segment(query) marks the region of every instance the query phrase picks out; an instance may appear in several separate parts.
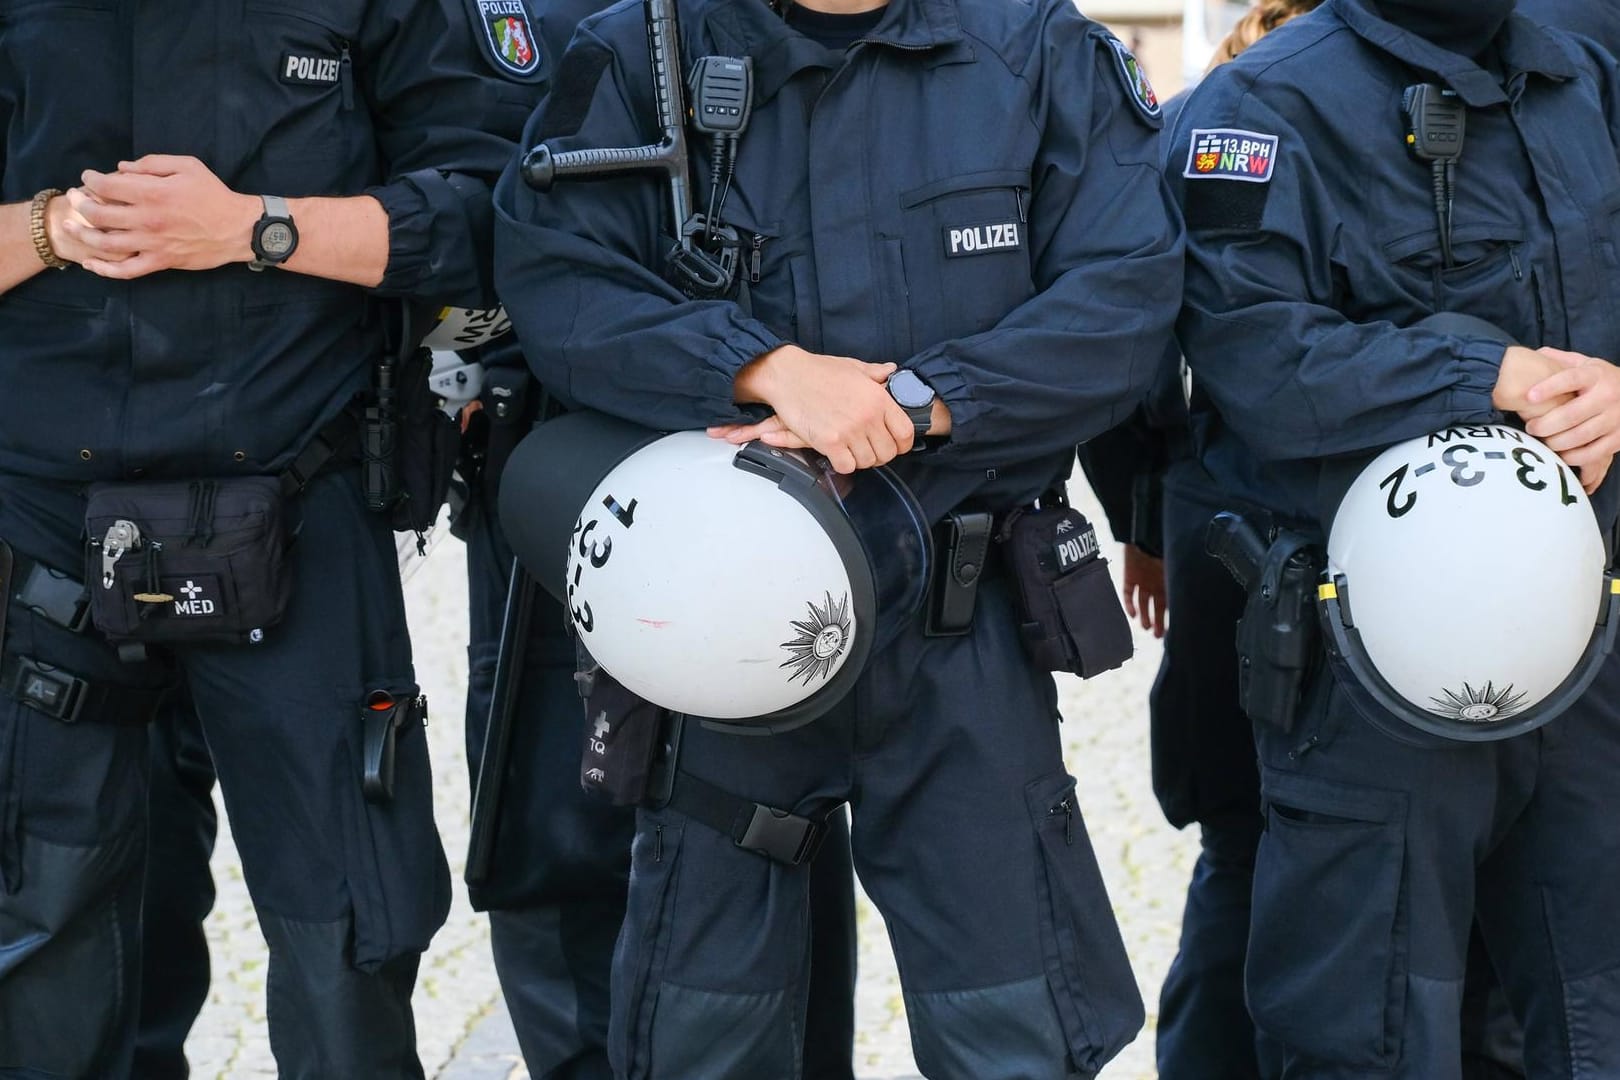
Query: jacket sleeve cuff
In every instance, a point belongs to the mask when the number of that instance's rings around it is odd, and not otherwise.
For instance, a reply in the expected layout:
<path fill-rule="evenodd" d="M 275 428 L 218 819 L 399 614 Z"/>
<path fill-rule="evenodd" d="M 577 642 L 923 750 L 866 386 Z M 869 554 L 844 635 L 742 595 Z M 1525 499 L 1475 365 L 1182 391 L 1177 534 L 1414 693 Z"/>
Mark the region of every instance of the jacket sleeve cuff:
<path fill-rule="evenodd" d="M 709 359 L 716 397 L 728 402 L 733 402 L 736 376 L 746 365 L 766 353 L 788 343 L 760 323 L 749 319 L 738 323 L 711 354 Z M 716 423 L 754 423 L 770 414 L 766 407 L 731 403 L 730 412 L 716 418 Z"/>
<path fill-rule="evenodd" d="M 387 295 L 427 296 L 473 307 L 493 306 L 495 295 L 491 278 L 493 228 L 490 186 L 477 177 L 429 168 L 412 172 L 388 184 L 366 189 L 382 206 L 388 218 L 389 253 L 384 276 L 375 291 Z"/>
<path fill-rule="evenodd" d="M 951 413 L 951 433 L 947 438 L 936 440 L 931 437 L 928 444 L 929 458 L 937 460 L 949 459 L 953 449 L 973 441 L 976 422 L 984 412 L 983 406 L 972 394 L 968 384 L 957 366 L 941 350 L 923 354 L 907 366 L 929 385 Z"/>
<path fill-rule="evenodd" d="M 1458 375 L 1451 397 L 1453 406 L 1459 414 L 1469 419 L 1488 420 L 1500 420 L 1501 416 L 1492 399 L 1506 349 L 1501 343 L 1480 339 L 1461 339 L 1455 362 Z"/>

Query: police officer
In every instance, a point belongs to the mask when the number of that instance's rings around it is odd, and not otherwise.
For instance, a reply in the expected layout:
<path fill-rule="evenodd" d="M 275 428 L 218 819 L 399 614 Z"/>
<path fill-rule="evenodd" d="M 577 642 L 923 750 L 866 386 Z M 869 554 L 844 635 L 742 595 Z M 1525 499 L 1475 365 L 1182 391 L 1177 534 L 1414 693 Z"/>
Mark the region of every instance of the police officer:
<path fill-rule="evenodd" d="M 512 662 L 520 687 L 511 724 L 509 759 L 487 879 L 468 887 L 473 907 L 489 912 L 494 962 L 527 1068 L 537 1080 L 609 1080 L 607 1049 L 612 953 L 625 910 L 634 814 L 583 791 L 579 779 L 585 715 L 575 680 L 575 643 L 560 605 L 532 583 L 531 637 Z M 494 509 L 505 458 L 536 417 L 551 413 L 550 399 L 530 377 L 510 337 L 484 350 L 486 393 L 472 420 L 481 454 L 457 528 L 467 543 L 469 602 L 469 685 L 466 716 L 468 759 L 475 787 L 483 758 L 513 558 Z M 810 913 L 814 958 L 803 1044 L 806 1077 L 812 1080 L 851 1080 L 854 1028 L 855 939 L 853 885 L 847 828 L 838 820 L 812 866 Z"/>
<path fill-rule="evenodd" d="M 574 678 L 575 646 L 560 608 L 541 590 L 533 590 L 532 638 L 512 662 L 519 685 L 507 769 L 487 878 L 468 885 L 472 906 L 489 914 L 494 962 L 526 1066 L 536 1080 L 607 1080 L 611 1075 L 606 1054 L 611 958 L 625 906 L 634 815 L 583 792 L 578 780 L 584 714 Z M 466 541 L 469 600 L 469 687 L 466 708 L 467 757 L 475 789 L 482 763 L 513 557 L 494 510 L 506 456 L 536 419 L 552 412 L 551 399 L 532 379 L 514 339 L 507 335 L 477 351 L 486 382 L 479 406 L 468 416 L 467 502 L 457 518 L 457 532 Z M 852 881 L 846 829 L 839 829 L 815 862 L 812 909 L 815 961 L 804 1044 L 806 1075 L 814 1080 L 852 1080 L 855 937 Z M 534 20 L 543 73 L 550 81 L 578 21 L 602 6 L 594 0 L 544 4 Z"/>
<path fill-rule="evenodd" d="M 532 366 L 564 403 L 600 409 L 648 425 L 822 452 L 841 473 L 892 462 L 933 520 L 958 510 L 1004 513 L 1049 493 L 1068 471 L 1074 441 L 1111 426 L 1146 388 L 1177 297 L 1179 229 L 1158 178 L 1158 104 L 1128 51 L 1062 0 L 1018 7 L 970 0 L 894 0 L 886 5 L 703 0 L 682 7 L 686 60 L 712 53 L 753 59 L 753 108 L 719 219 L 740 234 L 749 308 L 725 297 L 692 299 L 665 281 L 664 198 L 655 180 L 618 179 L 530 192 L 513 167 L 497 189 L 497 281 Z M 610 1055 L 616 1076 L 799 1076 L 795 1033 L 804 1009 L 806 874 L 683 812 L 690 792 L 715 790 L 811 827 L 846 799 L 852 806 L 855 868 L 887 920 L 901 968 L 917 1058 L 931 1075 L 985 1079 L 1091 1074 L 1136 1032 L 1143 1014 L 1059 751 L 1053 681 L 1023 653 L 1005 569 L 982 577 L 973 617 L 953 636 L 925 637 L 921 617 L 872 658 L 850 697 L 812 724 L 768 738 L 747 738 L 686 724 L 670 806 L 640 811 L 632 856 L 629 913 L 615 959 Z M 645 144 L 655 114 L 643 21 L 631 5 L 586 20 L 525 139 L 558 149 Z M 904 410 L 886 383 L 903 369 L 910 381 Z M 699 170 L 699 191 L 720 180 Z"/>
<path fill-rule="evenodd" d="M 338 420 L 381 356 L 393 297 L 487 304 L 487 187 L 525 110 L 520 83 L 534 71 L 526 21 L 486 4 L 345 2 L 143 12 L 121 3 L 17 7 L 0 24 L 0 108 L 9 136 L 0 150 L 0 361 L 12 391 L 0 432 L 0 533 L 10 552 L 0 708 L 4 820 L 0 840 L 0 1075 L 116 1076 L 130 1071 L 140 954 L 138 921 L 145 854 L 146 721 L 180 680 L 202 717 L 271 956 L 268 992 L 272 1047 L 284 1076 L 419 1076 L 409 1001 L 418 955 L 446 913 L 449 880 L 432 822 L 425 740 L 407 725 L 395 731 L 391 797 L 363 794 L 370 743 L 362 707 L 415 694 L 389 520 L 364 510 L 353 423 Z M 281 476 L 295 535 L 286 615 L 245 643 L 151 646 L 141 660 L 84 625 L 86 484 L 191 484 L 196 538 L 207 546 L 213 494 L 246 476 Z M 148 602 L 180 604 L 159 576 Z"/>
<path fill-rule="evenodd" d="M 1519 415 L 1597 490 L 1615 446 L 1617 372 L 1604 359 L 1620 347 L 1607 201 L 1619 178 L 1614 117 L 1605 111 L 1616 77 L 1612 58 L 1512 13 L 1513 1 L 1328 0 L 1321 10 L 1214 73 L 1193 94 L 1176 124 L 1169 151 L 1189 232 L 1187 300 L 1178 332 L 1192 368 L 1203 463 L 1224 490 L 1261 509 L 1260 520 L 1320 536 L 1335 508 L 1321 466 L 1450 424 Z M 1259 1031 L 1281 1048 L 1283 1076 L 1457 1077 L 1459 1013 L 1468 933 L 1476 910 L 1490 954 L 1526 1031 L 1525 1067 L 1534 1076 L 1603 1075 L 1620 1066 L 1620 1000 L 1610 983 L 1620 959 L 1606 916 L 1620 892 L 1608 831 L 1610 775 L 1620 755 L 1613 715 L 1618 666 L 1611 662 L 1576 709 L 1548 727 L 1506 742 L 1418 746 L 1388 737 L 1362 718 L 1321 664 L 1290 729 L 1256 724 L 1266 824 L 1257 859 L 1247 971 L 1248 1003 Z M 1452 91 L 1468 116 L 1449 229 L 1436 217 L 1429 164 L 1407 154 L 1401 91 L 1422 82 Z M 1439 310 L 1474 315 L 1497 325 L 1535 350 L 1414 326 Z M 1615 503 L 1607 486 L 1593 500 L 1603 526 L 1612 527 Z"/>

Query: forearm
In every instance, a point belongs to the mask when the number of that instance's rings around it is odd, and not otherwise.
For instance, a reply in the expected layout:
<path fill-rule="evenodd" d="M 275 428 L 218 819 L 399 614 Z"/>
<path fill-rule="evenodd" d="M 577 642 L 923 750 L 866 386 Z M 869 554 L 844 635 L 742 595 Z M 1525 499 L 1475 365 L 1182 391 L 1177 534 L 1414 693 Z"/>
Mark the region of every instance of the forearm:
<path fill-rule="evenodd" d="M 46 269 L 36 251 L 29 231 L 31 203 L 23 203 L 0 205 L 0 295 Z"/>
<path fill-rule="evenodd" d="M 389 250 L 388 218 L 379 201 L 369 196 L 313 197 L 287 199 L 288 207 L 299 233 L 298 246 L 280 270 L 349 283 L 371 288 L 380 283 L 387 265 Z M 222 241 L 228 246 L 228 262 L 248 262 L 252 260 L 251 236 L 264 206 L 257 195 L 242 195 L 238 199 L 237 224 Z"/>

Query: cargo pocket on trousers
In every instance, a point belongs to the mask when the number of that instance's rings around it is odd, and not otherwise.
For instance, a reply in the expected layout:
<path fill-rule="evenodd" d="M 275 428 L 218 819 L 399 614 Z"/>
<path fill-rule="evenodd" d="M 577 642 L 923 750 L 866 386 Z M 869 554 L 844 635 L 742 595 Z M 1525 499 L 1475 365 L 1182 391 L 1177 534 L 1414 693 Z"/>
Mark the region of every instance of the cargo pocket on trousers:
<path fill-rule="evenodd" d="M 433 816 L 432 783 L 426 735 L 421 723 L 407 723 L 395 733 L 393 796 L 384 802 L 372 802 L 363 794 L 364 759 L 359 702 L 348 704 L 358 738 L 346 748 L 346 762 L 340 782 L 346 880 L 352 907 L 354 967 L 370 974 L 398 956 L 423 952 L 448 915 L 451 897 L 448 868 Z M 370 685 L 403 699 L 417 694 L 416 683 L 402 679 L 379 679 Z"/>
<path fill-rule="evenodd" d="M 652 1063 L 648 1060 L 659 985 L 670 942 L 670 924 L 676 898 L 675 880 L 684 826 L 664 819 L 664 815 L 643 811 L 638 816 L 638 830 L 632 845 L 629 899 L 614 962 L 610 1053 L 615 1075 L 637 1080 L 652 1075 Z"/>
<path fill-rule="evenodd" d="M 1060 771 L 1025 785 L 1025 799 L 1038 839 L 1039 863 L 1035 877 L 1045 972 L 1074 1064 L 1088 1073 L 1097 1071 L 1137 1034 L 1144 1021 L 1144 1011 L 1122 938 L 1078 807 L 1074 778 Z"/>
<path fill-rule="evenodd" d="M 1354 787 L 1267 770 L 1263 780 L 1267 823 L 1257 857 L 1245 984 L 1250 1011 L 1259 1029 L 1291 1050 L 1324 1064 L 1366 1068 L 1385 1067 L 1397 1060 L 1406 995 L 1407 954 L 1402 903 L 1406 797 L 1403 793 Z"/>

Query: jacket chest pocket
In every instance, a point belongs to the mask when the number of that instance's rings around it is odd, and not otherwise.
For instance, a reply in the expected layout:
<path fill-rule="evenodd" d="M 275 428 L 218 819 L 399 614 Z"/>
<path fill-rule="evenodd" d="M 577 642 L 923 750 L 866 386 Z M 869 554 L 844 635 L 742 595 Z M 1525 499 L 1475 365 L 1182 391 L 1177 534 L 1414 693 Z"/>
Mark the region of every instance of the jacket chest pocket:
<path fill-rule="evenodd" d="M 1034 295 L 1028 227 L 1029 176 L 1021 170 L 996 170 L 957 176 L 915 188 L 900 195 L 901 223 L 900 284 L 910 302 L 912 351 L 946 339 L 982 332 L 996 325 L 1011 310 Z"/>
<path fill-rule="evenodd" d="M 1437 229 L 1428 227 L 1385 241 L 1382 248 L 1400 288 L 1425 310 L 1461 312 L 1487 319 L 1527 346 L 1536 347 L 1545 339 L 1545 314 L 1542 294 L 1544 270 L 1532 256 L 1523 227 L 1516 225 L 1487 221 L 1454 225 L 1451 238 L 1451 265 L 1445 263 Z"/>
<path fill-rule="evenodd" d="M 52 160 L 26 162 L 31 168 L 48 170 L 49 176 L 15 177 L 7 188 L 25 198 L 47 181 L 63 188 L 83 168 L 109 168 L 108 148 L 128 145 L 128 120 L 123 109 L 84 108 L 83 101 L 118 101 L 128 96 L 121 76 L 130 45 L 120 32 L 114 0 L 80 0 L 58 3 L 51 0 L 0 0 L 0 118 L 10 116 L 9 129 L 34 136 L 49 131 L 43 155 Z M 19 155 L 10 166 L 20 172 L 25 162 Z M 19 182 L 29 188 L 25 195 L 16 189 Z M 7 156 L 0 144 L 0 162 Z"/>
<path fill-rule="evenodd" d="M 337 0 L 323 11 L 296 4 L 250 3 L 246 8 L 246 32 L 241 43 L 243 69 L 251 71 L 257 92 L 244 96 L 244 113 L 238 118 L 253 170 L 274 190 L 288 195 L 331 189 L 341 184 L 356 162 L 369 154 L 370 132 L 368 109 L 360 88 L 364 60 L 357 42 L 360 32 L 358 8 L 345 0 Z"/>

